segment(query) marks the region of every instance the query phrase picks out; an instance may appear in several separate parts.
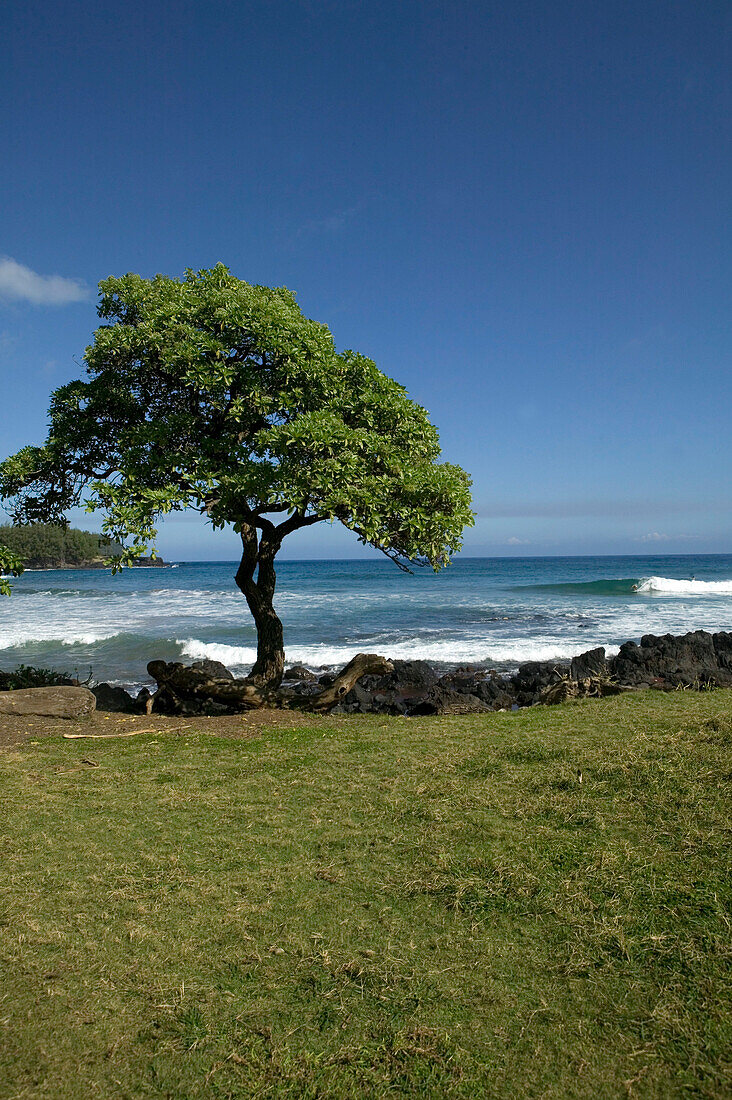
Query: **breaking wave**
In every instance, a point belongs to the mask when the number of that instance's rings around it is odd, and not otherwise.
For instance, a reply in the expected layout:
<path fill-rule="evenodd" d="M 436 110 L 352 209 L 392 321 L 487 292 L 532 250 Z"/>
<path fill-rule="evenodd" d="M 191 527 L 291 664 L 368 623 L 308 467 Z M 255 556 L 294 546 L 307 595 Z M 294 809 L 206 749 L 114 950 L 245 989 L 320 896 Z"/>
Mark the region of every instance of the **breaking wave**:
<path fill-rule="evenodd" d="M 667 595 L 718 596 L 732 595 L 732 580 L 704 581 L 694 579 L 680 580 L 654 576 L 643 580 L 638 585 L 638 594 L 655 593 Z"/>
<path fill-rule="evenodd" d="M 478 640 L 429 641 L 417 637 L 395 642 L 365 640 L 359 645 L 295 645 L 286 647 L 286 662 L 302 664 L 310 668 L 341 667 L 359 652 L 374 651 L 387 658 L 401 660 L 423 660 L 440 664 L 518 665 L 524 662 L 571 658 L 592 645 L 575 642 L 558 642 L 548 638 L 529 641 L 512 641 L 496 644 Z M 249 668 L 256 660 L 256 648 L 248 646 L 236 646 L 223 643 L 208 643 L 195 639 L 177 640 L 181 648 L 181 656 L 196 660 L 208 659 L 219 661 L 231 669 Z M 607 647 L 608 653 L 617 652 L 617 647 Z"/>
<path fill-rule="evenodd" d="M 62 636 L 53 628 L 45 630 L 40 629 L 29 631 L 22 630 L 11 633 L 0 632 L 0 650 L 24 646 L 36 643 L 54 643 L 61 646 L 91 645 L 117 637 L 119 632 L 115 631 L 107 632 L 69 631 Z"/>
<path fill-rule="evenodd" d="M 533 591 L 569 595 L 573 594 L 588 596 L 632 596 L 652 594 L 701 596 L 719 596 L 732 595 L 732 580 L 704 581 L 693 578 L 680 580 L 656 576 L 645 578 L 609 578 L 583 582 L 567 582 L 520 586 L 515 586 L 514 591 Z"/>

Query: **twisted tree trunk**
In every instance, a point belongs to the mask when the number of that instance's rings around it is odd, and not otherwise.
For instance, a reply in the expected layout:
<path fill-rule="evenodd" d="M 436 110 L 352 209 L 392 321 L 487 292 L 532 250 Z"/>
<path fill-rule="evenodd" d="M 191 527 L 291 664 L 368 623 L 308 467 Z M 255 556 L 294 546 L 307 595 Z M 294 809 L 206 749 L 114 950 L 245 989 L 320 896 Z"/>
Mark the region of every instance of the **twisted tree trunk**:
<path fill-rule="evenodd" d="M 265 707 L 306 710 L 325 714 L 344 698 L 361 677 L 367 675 L 385 675 L 393 670 L 393 664 L 383 657 L 372 654 L 357 654 L 340 672 L 331 686 L 325 688 L 316 696 L 298 697 L 292 693 L 257 687 L 249 680 L 221 679 L 211 678 L 205 671 L 177 663 L 168 663 L 158 660 L 149 662 L 148 673 L 158 682 L 158 690 L 148 701 L 147 712 L 183 714 L 206 713 L 206 705 L 214 703 L 236 712 Z"/>
<path fill-rule="evenodd" d="M 236 583 L 246 600 L 255 622 L 257 633 L 257 656 L 256 661 L 247 679 L 251 684 L 271 690 L 279 687 L 284 669 L 283 626 L 274 609 L 273 601 L 276 585 L 274 559 L 281 545 L 282 538 L 273 524 L 268 524 L 258 540 L 257 529 L 253 524 L 241 524 L 242 556 L 235 578 Z"/>

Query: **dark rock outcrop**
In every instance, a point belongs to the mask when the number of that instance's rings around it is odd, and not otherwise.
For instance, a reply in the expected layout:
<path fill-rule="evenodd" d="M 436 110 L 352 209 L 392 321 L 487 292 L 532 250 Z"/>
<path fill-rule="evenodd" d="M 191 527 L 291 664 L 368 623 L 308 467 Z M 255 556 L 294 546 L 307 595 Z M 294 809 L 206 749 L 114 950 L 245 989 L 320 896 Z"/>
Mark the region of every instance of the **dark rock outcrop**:
<path fill-rule="evenodd" d="M 516 701 L 519 706 L 528 706 L 538 701 L 544 691 L 567 677 L 568 667 L 560 661 L 548 662 L 527 662 L 521 665 L 518 670 L 511 679 L 516 693 Z"/>
<path fill-rule="evenodd" d="M 593 677 L 608 677 L 608 666 L 604 647 L 600 647 L 571 658 L 569 675 L 571 680 L 578 681 Z"/>
<path fill-rule="evenodd" d="M 291 666 L 279 691 L 266 691 L 236 678 L 218 661 L 197 661 L 190 666 L 154 661 L 147 668 L 159 685 L 154 698 L 142 692 L 134 702 L 124 691 L 103 684 L 94 689 L 100 709 L 149 710 L 180 714 L 223 714 L 264 706 L 342 713 L 378 713 L 396 715 L 466 714 L 556 703 L 572 698 L 599 697 L 648 688 L 671 690 L 679 687 L 732 686 L 732 633 L 696 631 L 682 636 L 644 636 L 639 643 L 626 642 L 615 657 L 607 659 L 604 647 L 589 650 L 568 661 L 524 662 L 513 675 L 464 666 L 442 675 L 425 661 L 389 661 L 376 655 L 358 655 L 340 673 L 326 672 L 318 678 L 303 666 Z"/>
<path fill-rule="evenodd" d="M 456 691 L 439 683 L 428 689 L 422 698 L 412 704 L 408 711 L 409 716 L 432 715 L 470 714 L 487 712 L 491 708 L 474 694 L 461 691 Z"/>
<path fill-rule="evenodd" d="M 713 634 L 700 630 L 681 636 L 667 635 L 661 636 L 647 635 L 641 638 L 640 644 L 630 641 L 623 644 L 618 654 L 609 661 L 609 673 L 618 683 L 633 686 L 644 684 L 659 688 L 694 687 L 705 685 L 732 686 L 732 635 L 724 633 Z"/>
<path fill-rule="evenodd" d="M 477 697 L 491 709 L 495 710 L 510 709 L 516 704 L 516 694 L 514 685 L 512 680 L 494 674 L 476 682 L 473 692 Z"/>
<path fill-rule="evenodd" d="M 126 713 L 136 713 L 138 709 L 135 700 L 128 692 L 121 687 L 101 682 L 91 689 L 96 699 L 96 710 L 103 712 Z"/>

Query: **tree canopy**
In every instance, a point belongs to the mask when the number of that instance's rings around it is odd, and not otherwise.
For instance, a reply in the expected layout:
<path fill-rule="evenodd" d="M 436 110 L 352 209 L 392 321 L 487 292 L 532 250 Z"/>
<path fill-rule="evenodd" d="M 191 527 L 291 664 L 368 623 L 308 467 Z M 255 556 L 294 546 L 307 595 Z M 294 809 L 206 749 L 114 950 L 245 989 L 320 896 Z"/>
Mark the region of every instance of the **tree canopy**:
<path fill-rule="evenodd" d="M 460 547 L 462 529 L 472 522 L 469 477 L 460 467 L 440 460 L 438 435 L 425 410 L 409 398 L 406 389 L 379 370 L 373 361 L 353 351 L 337 352 L 329 328 L 304 316 L 290 290 L 251 285 L 236 278 L 221 264 L 210 270 L 188 271 L 181 280 L 158 276 L 150 280 L 131 274 L 101 282 L 98 312 L 103 322 L 86 353 L 87 377 L 57 389 L 51 397 L 49 433 L 45 445 L 26 447 L 0 465 L 0 495 L 11 502 L 13 521 L 63 523 L 67 509 L 83 500 L 89 508 L 103 511 L 105 534 L 125 545 L 121 560 L 128 563 L 149 551 L 160 515 L 194 506 L 217 527 L 232 523 L 242 537 L 244 571 L 236 579 L 253 607 L 242 582 L 267 582 L 268 569 L 285 535 L 316 522 L 337 520 L 404 568 L 415 562 L 440 569 Z"/>
<path fill-rule="evenodd" d="M 18 556 L 5 546 L 0 545 L 0 595 L 10 595 L 12 587 L 9 582 L 9 578 L 20 575 L 23 571 L 24 567 L 22 561 Z"/>

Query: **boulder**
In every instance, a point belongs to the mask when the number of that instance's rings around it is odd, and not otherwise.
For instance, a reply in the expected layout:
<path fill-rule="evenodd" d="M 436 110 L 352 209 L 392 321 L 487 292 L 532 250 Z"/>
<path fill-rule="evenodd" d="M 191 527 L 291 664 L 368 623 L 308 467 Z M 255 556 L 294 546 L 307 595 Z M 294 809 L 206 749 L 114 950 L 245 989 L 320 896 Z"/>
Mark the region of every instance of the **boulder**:
<path fill-rule="evenodd" d="M 223 679 L 235 679 L 230 670 L 221 662 L 205 658 L 194 662 L 189 666 L 195 670 L 202 673 L 209 678 L 218 680 Z"/>
<path fill-rule="evenodd" d="M 521 665 L 511 678 L 511 682 L 516 693 L 516 702 L 523 707 L 538 701 L 545 690 L 566 678 L 568 670 L 566 664 L 560 661 L 528 662 Z"/>
<path fill-rule="evenodd" d="M 578 682 L 590 678 L 602 678 L 608 676 L 608 666 L 604 647 L 598 647 L 572 658 L 570 665 L 570 679 Z"/>
<path fill-rule="evenodd" d="M 410 706 L 407 713 L 412 716 L 435 715 L 449 715 L 482 713 L 491 709 L 481 699 L 474 695 L 455 691 L 438 683 L 426 691 L 424 695 Z"/>
<path fill-rule="evenodd" d="M 453 672 L 448 673 L 442 677 L 440 681 L 441 685 L 455 691 L 466 694 L 477 694 L 477 688 L 482 679 L 481 675 L 472 670 L 458 669 Z"/>
<path fill-rule="evenodd" d="M 96 709 L 103 712 L 132 713 L 137 711 L 136 701 L 129 693 L 120 686 L 115 686 L 104 682 L 97 685 L 91 689 L 96 699 Z"/>
<path fill-rule="evenodd" d="M 439 678 L 437 672 L 426 661 L 420 660 L 409 661 L 403 660 L 393 660 L 394 671 L 389 675 L 390 685 L 400 690 L 407 690 L 412 691 L 427 688 L 437 683 Z"/>
<path fill-rule="evenodd" d="M 498 675 L 492 675 L 477 682 L 473 693 L 492 710 L 510 709 L 516 701 L 514 686 L 512 681 Z"/>
<path fill-rule="evenodd" d="M 317 682 L 318 676 L 303 665 L 299 665 L 294 665 L 287 669 L 283 674 L 283 680 L 290 681 L 298 681 L 302 683 L 308 683 Z"/>
<path fill-rule="evenodd" d="M 37 688 L 13 690 L 0 694 L 0 714 L 10 714 L 71 719 L 83 717 L 92 713 L 96 707 L 96 699 L 93 693 L 85 687 L 57 686 Z"/>

